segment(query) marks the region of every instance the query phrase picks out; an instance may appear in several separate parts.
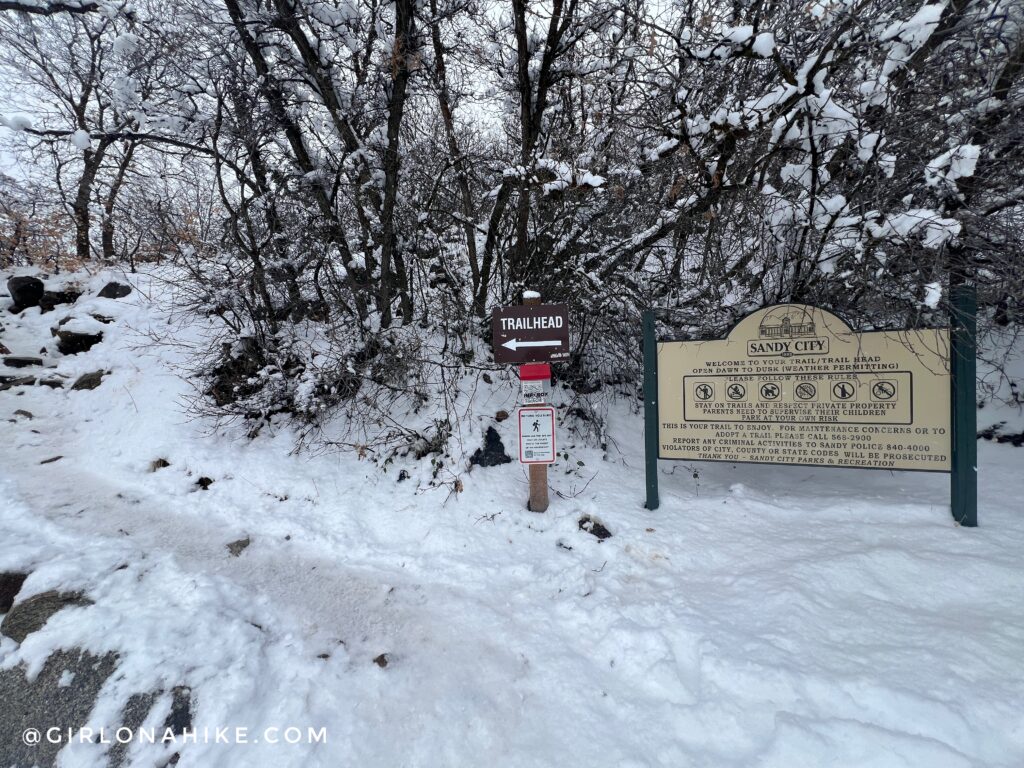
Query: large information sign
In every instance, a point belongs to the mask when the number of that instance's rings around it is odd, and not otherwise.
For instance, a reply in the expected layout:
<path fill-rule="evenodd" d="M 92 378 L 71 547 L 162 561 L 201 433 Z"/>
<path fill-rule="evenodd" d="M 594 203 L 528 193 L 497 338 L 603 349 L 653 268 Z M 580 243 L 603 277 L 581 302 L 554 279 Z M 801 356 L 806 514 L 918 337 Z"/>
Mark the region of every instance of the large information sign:
<path fill-rule="evenodd" d="M 658 458 L 671 459 L 879 468 L 947 472 L 951 467 L 951 421 L 948 331 L 944 329 L 855 333 L 838 317 L 820 308 L 789 303 L 761 309 L 740 321 L 723 341 L 658 343 Z"/>

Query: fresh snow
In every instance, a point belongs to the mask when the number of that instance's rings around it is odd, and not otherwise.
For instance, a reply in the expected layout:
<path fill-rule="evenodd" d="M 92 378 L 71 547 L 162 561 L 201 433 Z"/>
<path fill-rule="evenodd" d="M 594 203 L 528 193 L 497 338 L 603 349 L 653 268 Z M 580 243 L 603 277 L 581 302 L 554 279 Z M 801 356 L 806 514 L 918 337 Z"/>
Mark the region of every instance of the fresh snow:
<path fill-rule="evenodd" d="M 930 249 L 937 249 L 960 233 L 961 225 L 957 220 L 941 216 L 937 211 L 930 209 L 911 209 L 903 213 L 886 217 L 881 224 L 869 224 L 868 228 L 872 236 L 881 238 L 895 236 L 908 238 L 912 236 L 920 237 L 923 246 Z"/>
<path fill-rule="evenodd" d="M 938 24 L 942 13 L 946 6 L 946 1 L 937 3 L 924 3 L 911 18 L 905 21 L 895 22 L 888 26 L 878 38 L 883 41 L 898 39 L 910 46 L 914 51 L 928 39 Z"/>
<path fill-rule="evenodd" d="M 661 509 L 643 509 L 642 420 L 623 401 L 609 410 L 607 451 L 585 447 L 559 427 L 564 457 L 551 470 L 552 506 L 543 516 L 524 510 L 528 475 L 518 464 L 469 471 L 459 457 L 449 467 L 464 486 L 430 489 L 430 462 L 401 459 L 386 471 L 353 454 L 293 454 L 294 434 L 283 424 L 245 441 L 241 425 L 217 429 L 182 412 L 198 382 L 180 379 L 188 346 L 209 330 L 148 302 L 171 287 L 142 275 L 130 297 L 117 301 L 102 344 L 76 357 L 55 355 L 48 329 L 72 310 L 7 316 L 3 341 L 18 355 L 47 346 L 47 373 L 72 379 L 91 370 L 110 371 L 96 391 L 27 388 L 0 393 L 0 417 L 22 408 L 35 416 L 7 423 L 0 449 L 0 568 L 32 571 L 18 599 L 50 589 L 83 589 L 94 605 L 61 611 L 23 643 L 0 642 L 0 668 L 26 663 L 33 674 L 57 647 L 121 654 L 88 720 L 93 728 L 116 725 L 129 695 L 162 690 L 153 720 L 162 723 L 173 685 L 191 687 L 196 729 L 224 726 L 327 728 L 326 744 L 131 745 L 132 765 L 160 765 L 179 751 L 178 767 L 287 766 L 780 766 L 1016 767 L 1024 763 L 1022 643 L 1024 585 L 1021 448 L 979 443 L 980 528 L 960 529 L 950 519 L 945 475 L 720 464 L 661 463 Z M 470 453 L 491 425 L 515 455 L 514 419 L 496 423 L 493 413 L 515 407 L 519 384 L 508 370 L 476 389 L 458 433 Z M 61 766 L 105 766 L 107 745 L 89 742 L 64 749 Z M 615 535 L 602 543 L 577 527 L 582 515 L 598 517 Z M 73 275 L 93 295 L 113 274 Z M 234 558 L 225 545 L 248 536 L 251 545 Z M 215 480 L 206 492 L 195 485 L 201 475 Z M 171 466 L 150 472 L 157 457 Z M 386 669 L 372 660 L 387 653 Z"/>
<path fill-rule="evenodd" d="M 90 149 L 91 145 L 91 137 L 87 131 L 79 129 L 75 131 L 70 135 L 69 139 L 74 146 L 82 151 Z"/>
<path fill-rule="evenodd" d="M 112 48 L 115 53 L 124 55 L 128 55 L 136 51 L 141 41 L 138 36 L 130 33 L 125 33 L 116 37 L 113 42 Z"/>
<path fill-rule="evenodd" d="M 772 57 L 775 49 L 775 38 L 773 33 L 768 32 L 764 32 L 758 34 L 755 38 L 752 47 L 752 51 L 757 55 L 764 58 L 768 58 Z"/>
<path fill-rule="evenodd" d="M 28 130 L 33 128 L 33 119 L 28 115 L 20 113 L 5 115 L 0 115 L 0 125 L 8 128 L 14 131 L 21 131 Z"/>
<path fill-rule="evenodd" d="M 666 155 L 675 149 L 680 143 L 678 139 L 670 138 L 662 142 L 656 147 L 649 152 L 647 156 L 650 161 L 655 161 Z"/>
<path fill-rule="evenodd" d="M 725 30 L 722 37 L 735 45 L 742 45 L 749 41 L 754 34 L 754 30 L 753 26 L 747 25 L 739 25 L 741 26 L 731 27 Z"/>
<path fill-rule="evenodd" d="M 880 135 L 874 132 L 863 135 L 858 139 L 857 148 L 858 159 L 864 162 L 868 162 L 879 148 Z"/>
<path fill-rule="evenodd" d="M 935 158 L 928 163 L 925 170 L 925 178 L 927 185 L 936 186 L 942 181 L 954 182 L 958 179 L 973 176 L 980 156 L 980 145 L 964 144 L 953 148 Z"/>
<path fill-rule="evenodd" d="M 879 84 L 883 83 L 910 60 L 911 56 L 925 43 L 938 26 L 942 13 L 947 5 L 944 1 L 939 3 L 925 3 L 909 20 L 891 23 L 882 33 L 879 39 L 883 41 L 892 41 L 892 46 L 882 68 Z"/>

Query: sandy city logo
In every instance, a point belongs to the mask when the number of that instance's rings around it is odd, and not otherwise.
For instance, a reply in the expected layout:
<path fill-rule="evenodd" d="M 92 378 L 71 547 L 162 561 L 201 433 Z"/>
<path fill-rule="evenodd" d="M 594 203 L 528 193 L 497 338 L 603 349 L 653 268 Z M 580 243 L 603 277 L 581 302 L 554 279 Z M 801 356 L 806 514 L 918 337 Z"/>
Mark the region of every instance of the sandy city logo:
<path fill-rule="evenodd" d="M 758 327 L 759 338 L 747 342 L 747 353 L 749 357 L 769 356 L 790 357 L 802 355 L 823 355 L 829 353 L 829 341 L 827 337 L 818 337 L 814 318 L 789 304 L 767 312 Z"/>

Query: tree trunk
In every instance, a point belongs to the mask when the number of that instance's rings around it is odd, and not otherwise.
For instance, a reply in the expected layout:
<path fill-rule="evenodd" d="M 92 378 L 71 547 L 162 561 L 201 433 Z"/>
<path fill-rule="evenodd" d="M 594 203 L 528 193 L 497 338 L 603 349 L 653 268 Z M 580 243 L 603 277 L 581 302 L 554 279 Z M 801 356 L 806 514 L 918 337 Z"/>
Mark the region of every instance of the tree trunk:
<path fill-rule="evenodd" d="M 92 197 L 93 187 L 107 147 L 107 143 L 101 143 L 97 151 L 85 150 L 83 161 L 84 165 L 74 200 L 71 205 L 75 225 L 76 259 L 80 262 L 87 262 L 91 255 L 91 245 L 90 241 L 91 225 L 90 202 Z"/>
<path fill-rule="evenodd" d="M 117 173 L 112 183 L 104 202 L 104 214 L 102 222 L 101 237 L 103 259 L 111 262 L 115 260 L 113 211 L 117 198 L 122 187 L 136 147 L 136 143 L 129 143 L 119 164 Z M 134 257 L 133 260 L 132 258 L 134 272 Z"/>
<path fill-rule="evenodd" d="M 456 183 L 459 190 L 467 252 L 471 277 L 472 312 L 482 318 L 484 314 L 484 309 L 487 286 L 481 284 L 481 274 L 476 241 L 475 215 L 469 183 L 466 159 L 460 151 L 455 131 L 454 118 L 448 86 L 443 47 L 441 40 L 438 18 L 437 0 L 430 0 L 431 18 L 431 36 L 434 53 L 435 70 L 438 104 L 445 130 L 447 144 L 455 170 Z"/>
<path fill-rule="evenodd" d="M 380 221 L 381 243 L 381 280 L 378 309 L 381 313 L 381 327 L 390 327 L 392 319 L 391 309 L 392 289 L 396 286 L 401 293 L 403 321 L 412 322 L 412 307 L 406 271 L 402 260 L 393 258 L 396 242 L 394 214 L 398 188 L 400 163 L 400 130 L 411 72 L 410 65 L 417 52 L 418 40 L 415 31 L 414 0 L 396 0 L 396 32 L 392 58 L 392 72 L 387 129 L 388 142 L 384 158 L 384 193 Z"/>

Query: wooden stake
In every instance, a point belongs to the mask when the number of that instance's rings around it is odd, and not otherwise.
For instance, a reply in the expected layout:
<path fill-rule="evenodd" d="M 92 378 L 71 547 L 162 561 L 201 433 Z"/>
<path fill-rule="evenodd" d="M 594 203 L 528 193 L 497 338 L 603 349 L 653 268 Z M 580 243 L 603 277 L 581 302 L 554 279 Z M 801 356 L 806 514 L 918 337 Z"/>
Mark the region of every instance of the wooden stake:
<path fill-rule="evenodd" d="M 533 512 L 542 513 L 546 511 L 549 505 L 548 482 L 548 466 L 544 464 L 530 464 L 528 468 L 529 478 L 529 492 L 528 509 Z M 523 305 L 538 305 L 542 302 L 539 296 L 523 299 Z"/>

